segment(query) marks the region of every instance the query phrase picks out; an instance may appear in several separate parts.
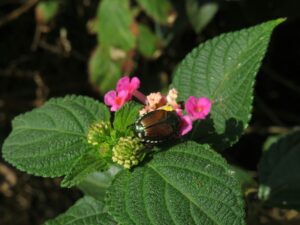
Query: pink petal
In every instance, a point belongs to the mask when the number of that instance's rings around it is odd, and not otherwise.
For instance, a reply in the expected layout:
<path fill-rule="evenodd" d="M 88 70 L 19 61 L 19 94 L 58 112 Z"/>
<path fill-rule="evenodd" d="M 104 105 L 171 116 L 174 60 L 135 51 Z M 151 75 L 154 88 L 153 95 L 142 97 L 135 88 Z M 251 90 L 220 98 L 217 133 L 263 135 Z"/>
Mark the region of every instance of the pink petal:
<path fill-rule="evenodd" d="M 197 106 L 201 108 L 202 110 L 203 119 L 208 115 L 211 109 L 212 103 L 208 98 L 202 97 L 200 98 L 199 98 Z"/>
<path fill-rule="evenodd" d="M 114 112 L 121 108 L 121 106 L 116 104 L 115 104 L 109 109 L 113 112 Z"/>
<path fill-rule="evenodd" d="M 124 104 L 125 103 L 123 99 L 119 97 L 116 97 L 114 103 L 113 102 L 112 106 L 110 110 L 113 112 L 116 111 L 121 108 Z"/>
<path fill-rule="evenodd" d="M 117 82 L 117 86 L 116 88 L 117 92 L 119 92 L 123 90 L 128 90 L 130 85 L 130 80 L 129 76 L 125 76 L 123 77 Z"/>
<path fill-rule="evenodd" d="M 182 136 L 186 134 L 192 130 L 192 120 L 187 114 L 186 116 L 182 116 L 181 119 L 182 125 L 181 123 L 180 131 L 180 135 Z"/>
<path fill-rule="evenodd" d="M 178 116 L 182 117 L 183 115 L 182 109 L 180 108 L 175 108 L 175 110 Z"/>
<path fill-rule="evenodd" d="M 124 103 L 130 100 L 131 98 L 131 97 L 130 93 L 126 90 L 122 90 L 118 92 L 118 97 L 122 98 L 124 101 Z"/>
<path fill-rule="evenodd" d="M 138 89 L 140 86 L 140 82 L 139 78 L 135 77 L 132 77 L 130 84 L 130 91 L 133 92 L 133 91 Z"/>
<path fill-rule="evenodd" d="M 165 105 L 166 103 L 165 95 L 164 97 L 160 92 L 155 92 L 157 93 L 151 93 L 146 97 L 147 99 L 147 105 L 153 110 L 154 110 Z"/>
<path fill-rule="evenodd" d="M 107 92 L 104 97 L 104 103 L 109 106 L 113 105 L 114 104 L 114 100 L 115 100 L 117 94 L 116 91 L 112 90 L 108 92 Z"/>
<path fill-rule="evenodd" d="M 116 111 L 122 107 L 128 100 L 128 94 L 129 94 L 128 92 L 123 90 L 124 91 L 121 91 L 117 93 L 117 97 L 115 98 L 111 108 L 111 111 Z"/>
<path fill-rule="evenodd" d="M 128 98 L 128 92 L 126 91 L 121 91 L 117 93 L 117 92 L 113 90 L 108 92 L 107 92 L 104 97 L 104 101 L 106 105 L 111 106 L 110 110 L 112 111 L 116 111 L 122 107 L 126 102 Z"/>
<path fill-rule="evenodd" d="M 118 92 L 118 97 L 121 97 L 122 99 L 126 99 L 129 93 L 128 92 L 128 91 L 123 90 Z"/>
<path fill-rule="evenodd" d="M 128 76 L 124 76 L 118 81 L 116 90 L 118 91 L 116 92 L 124 91 L 128 91 L 131 96 L 132 94 L 132 93 L 140 87 L 140 80 L 136 77 L 131 78 L 131 80 Z"/>
<path fill-rule="evenodd" d="M 205 118 L 209 113 L 210 112 L 212 103 L 211 102 L 208 98 L 204 97 L 202 97 L 198 99 L 196 97 L 192 96 L 190 96 L 185 104 L 185 108 L 187 113 L 191 118 L 192 120 L 205 119 Z"/>
<path fill-rule="evenodd" d="M 196 111 L 195 109 L 197 106 L 198 99 L 195 97 L 194 96 L 190 96 L 185 103 L 185 109 L 187 113 L 188 114 L 193 117 L 195 116 Z"/>

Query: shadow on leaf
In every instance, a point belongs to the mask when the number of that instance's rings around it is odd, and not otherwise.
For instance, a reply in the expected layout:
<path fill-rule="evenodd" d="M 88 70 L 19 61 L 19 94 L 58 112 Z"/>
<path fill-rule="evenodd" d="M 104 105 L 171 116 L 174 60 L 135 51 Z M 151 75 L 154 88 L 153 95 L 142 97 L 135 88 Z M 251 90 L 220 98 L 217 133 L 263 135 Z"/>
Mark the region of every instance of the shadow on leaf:
<path fill-rule="evenodd" d="M 219 133 L 214 126 L 214 123 L 211 117 L 210 117 L 203 121 L 198 121 L 194 123 L 194 127 L 189 136 L 188 135 L 188 139 L 195 140 L 197 143 L 202 144 L 208 144 L 214 149 L 218 151 L 221 151 L 231 146 L 238 141 L 239 138 L 243 132 L 243 125 L 242 121 L 238 121 L 234 118 L 231 118 L 226 121 L 225 128 L 223 132 Z"/>

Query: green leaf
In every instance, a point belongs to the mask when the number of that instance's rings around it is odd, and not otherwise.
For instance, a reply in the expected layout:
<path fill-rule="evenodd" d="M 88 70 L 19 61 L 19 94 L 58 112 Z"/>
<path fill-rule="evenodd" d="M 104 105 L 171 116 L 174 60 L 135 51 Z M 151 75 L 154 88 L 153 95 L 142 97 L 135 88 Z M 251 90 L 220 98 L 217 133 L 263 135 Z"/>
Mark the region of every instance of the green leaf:
<path fill-rule="evenodd" d="M 101 157 L 99 152 L 97 151 L 92 150 L 87 153 L 83 155 L 74 163 L 69 172 L 64 178 L 61 184 L 62 187 L 71 187 L 78 184 L 85 178 L 90 174 L 97 171 L 103 171 L 107 169 L 108 169 L 108 163 Z"/>
<path fill-rule="evenodd" d="M 166 151 L 155 154 L 153 159 L 147 164 L 142 167 L 138 167 L 132 172 L 125 170 L 119 173 L 116 177 L 108 191 L 106 199 L 106 203 L 108 210 L 119 223 L 123 225 L 138 225 L 142 224 L 153 225 L 158 225 L 165 224 L 172 225 L 183 224 L 228 225 L 245 225 L 243 203 L 239 184 L 228 165 L 220 155 L 210 149 L 208 145 L 200 145 L 193 142 L 188 142 L 176 146 Z"/>
<path fill-rule="evenodd" d="M 107 188 L 111 185 L 112 181 L 116 174 L 122 170 L 122 168 L 121 167 L 116 165 L 112 165 L 109 170 L 108 170 L 104 172 L 96 172 L 91 174 L 82 181 L 78 186 L 79 189 L 86 195 L 92 196 L 96 199 L 100 200 L 104 200 L 104 198 Z"/>
<path fill-rule="evenodd" d="M 98 29 L 98 35 L 99 41 L 102 46 L 107 47 L 113 46 L 128 51 L 135 47 L 135 37 L 133 33 L 130 28 L 133 23 L 133 20 L 129 5 L 129 0 L 102 0 L 99 6 L 98 15 L 99 22 Z"/>
<path fill-rule="evenodd" d="M 137 1 L 149 16 L 153 18 L 156 22 L 164 24 L 166 24 L 169 16 L 171 13 L 173 9 L 173 8 L 169 0 L 137 0 Z"/>
<path fill-rule="evenodd" d="M 113 219 L 104 209 L 104 204 L 100 201 L 88 196 L 86 196 L 79 200 L 69 209 L 64 213 L 60 215 L 56 218 L 52 220 L 47 221 L 44 225 L 100 225 L 117 225 L 117 224 Z"/>
<path fill-rule="evenodd" d="M 219 6 L 217 2 L 208 2 L 200 4 L 199 0 L 187 0 L 186 3 L 187 14 L 190 21 L 194 29 L 197 33 L 200 33 L 214 17 L 218 10 Z"/>
<path fill-rule="evenodd" d="M 259 195 L 260 199 L 265 200 L 267 204 L 275 207 L 290 208 L 296 209 L 300 210 L 300 182 L 299 184 L 300 176 L 300 162 L 300 131 L 297 131 L 290 134 L 280 138 L 277 142 L 273 143 L 270 147 L 264 154 L 261 160 L 259 168 L 260 184 L 259 191 Z"/>
<path fill-rule="evenodd" d="M 114 129 L 118 131 L 124 135 L 124 136 L 129 135 L 131 131 L 131 127 L 129 126 L 134 125 L 134 124 L 137 119 L 139 115 L 139 110 L 142 108 L 141 105 L 131 101 L 131 102 L 126 103 L 122 108 L 115 113 L 115 117 L 113 125 L 114 125 Z"/>
<path fill-rule="evenodd" d="M 232 170 L 240 184 L 243 190 L 246 190 L 248 187 L 253 186 L 257 186 L 253 177 L 250 172 L 237 166 L 232 165 L 230 166 Z"/>
<path fill-rule="evenodd" d="M 16 117 L 11 124 L 13 128 L 11 133 L 5 141 L 3 145 L 3 156 L 6 160 L 19 169 L 28 173 L 40 176 L 49 177 L 54 177 L 67 174 L 70 168 L 77 159 L 87 151 L 86 140 L 86 133 L 91 123 L 98 120 L 109 120 L 109 112 L 106 106 L 88 97 L 76 96 L 66 96 L 68 97 L 51 99 L 41 107 L 24 114 Z"/>
<path fill-rule="evenodd" d="M 35 10 L 37 21 L 39 23 L 44 24 L 48 24 L 57 14 L 59 10 L 59 7 L 61 3 L 59 0 L 50 0 L 48 1 L 43 1 L 38 3 Z"/>
<path fill-rule="evenodd" d="M 263 145 L 263 152 L 265 152 L 269 150 L 271 145 L 277 142 L 283 135 L 281 134 L 276 134 L 278 135 L 274 135 L 268 136 Z"/>
<path fill-rule="evenodd" d="M 191 137 L 196 140 L 202 143 L 209 143 L 216 149 L 222 150 L 236 142 L 243 131 L 248 125 L 249 120 L 251 117 L 253 94 L 253 87 L 256 75 L 266 51 L 273 29 L 279 24 L 285 20 L 278 19 L 235 32 L 224 34 L 202 44 L 190 53 L 186 57 L 178 67 L 175 73 L 172 86 L 178 90 L 180 100 L 185 100 L 190 96 L 194 96 L 199 97 L 204 96 L 210 98 L 213 103 L 210 118 L 204 121 L 195 123 Z"/>
<path fill-rule="evenodd" d="M 90 81 L 98 87 L 99 87 L 101 93 L 103 94 L 108 91 L 114 88 L 118 80 L 121 76 L 122 75 L 121 66 L 119 63 L 111 59 L 109 54 L 108 51 L 104 50 L 103 48 L 97 47 L 96 49 L 91 56 L 88 67 L 89 69 Z"/>
<path fill-rule="evenodd" d="M 157 49 L 159 42 L 159 40 L 151 30 L 146 26 L 142 24 L 140 24 L 139 27 L 139 35 L 137 41 L 139 51 L 146 57 L 153 57 L 153 56 Z"/>

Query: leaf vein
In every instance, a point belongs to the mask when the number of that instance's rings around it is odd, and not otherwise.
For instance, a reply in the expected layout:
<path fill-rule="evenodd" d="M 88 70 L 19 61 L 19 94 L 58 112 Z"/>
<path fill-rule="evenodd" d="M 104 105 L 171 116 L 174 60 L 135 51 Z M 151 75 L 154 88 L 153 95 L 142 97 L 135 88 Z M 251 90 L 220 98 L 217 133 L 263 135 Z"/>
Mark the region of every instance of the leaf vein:
<path fill-rule="evenodd" d="M 217 221 L 215 220 L 213 216 L 209 215 L 205 210 L 195 203 L 193 199 L 188 196 L 184 193 L 183 193 L 176 187 L 172 185 L 171 184 L 166 177 L 157 170 L 156 169 L 156 168 L 148 164 L 147 166 L 150 168 L 161 177 L 163 178 L 163 180 L 169 184 L 180 193 L 187 199 L 191 202 L 193 202 L 197 207 L 200 211 L 204 212 L 211 221 L 217 225 L 218 225 Z"/>

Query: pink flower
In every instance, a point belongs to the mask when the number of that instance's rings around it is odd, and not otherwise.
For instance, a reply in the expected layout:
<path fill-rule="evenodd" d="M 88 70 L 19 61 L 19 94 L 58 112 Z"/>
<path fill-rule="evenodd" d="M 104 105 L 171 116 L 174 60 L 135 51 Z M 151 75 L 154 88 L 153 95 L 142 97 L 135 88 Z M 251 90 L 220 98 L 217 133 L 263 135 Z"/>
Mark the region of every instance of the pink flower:
<path fill-rule="evenodd" d="M 149 94 L 146 98 L 147 98 L 147 104 L 149 105 L 150 109 L 154 110 L 165 105 L 166 103 L 165 95 L 164 97 L 160 92 L 155 92 L 157 93 L 153 93 Z"/>
<path fill-rule="evenodd" d="M 185 109 L 187 113 L 191 118 L 193 121 L 199 119 L 205 119 L 205 118 L 209 113 L 211 109 L 212 102 L 207 98 L 203 97 L 200 97 L 198 100 L 196 97 L 192 96 L 190 96 L 187 100 L 185 104 Z"/>
<path fill-rule="evenodd" d="M 136 91 L 140 86 L 140 80 L 136 77 L 132 77 L 131 80 L 128 76 L 124 76 L 124 77 L 120 79 L 117 83 L 116 91 L 119 92 L 123 91 L 127 91 L 128 95 L 126 99 L 126 101 L 129 101 L 131 98 L 135 90 Z"/>
<path fill-rule="evenodd" d="M 146 95 L 146 100 L 145 102 L 146 104 L 144 108 L 139 111 L 140 115 L 142 115 L 148 112 L 150 112 L 160 108 L 166 105 L 166 97 L 161 94 L 160 92 L 155 92 L 157 93 L 150 93 L 147 97 Z M 136 92 L 135 93 L 136 95 Z"/>
<path fill-rule="evenodd" d="M 150 112 L 150 111 L 149 107 L 146 106 L 139 111 L 139 115 L 141 116 L 149 112 Z"/>
<path fill-rule="evenodd" d="M 173 88 L 174 89 L 170 89 L 168 93 L 166 98 L 169 105 L 173 106 L 174 104 L 176 107 L 177 103 L 176 100 L 178 96 L 178 94 L 177 90 Z"/>
<path fill-rule="evenodd" d="M 186 134 L 192 130 L 192 123 L 193 123 L 191 118 L 189 117 L 191 116 L 186 115 L 184 116 L 180 116 L 181 120 L 181 125 L 180 129 L 179 134 L 182 136 Z"/>
<path fill-rule="evenodd" d="M 112 90 L 106 93 L 104 97 L 104 101 L 106 105 L 111 106 L 111 111 L 116 111 L 121 108 L 124 104 L 130 100 L 131 100 L 133 94 L 134 94 L 138 97 L 137 98 L 145 101 L 145 96 L 136 90 L 140 87 L 140 81 L 137 77 L 133 77 L 131 80 L 128 76 L 125 76 L 118 81 L 116 91 Z"/>
<path fill-rule="evenodd" d="M 111 106 L 110 110 L 112 111 L 116 111 L 120 108 L 126 103 L 128 96 L 128 92 L 123 90 L 124 91 L 117 92 L 113 90 L 112 90 L 108 92 L 107 92 L 104 97 L 104 101 L 106 105 Z"/>
<path fill-rule="evenodd" d="M 174 109 L 178 116 L 181 116 L 179 117 L 183 116 L 183 110 L 179 107 Z"/>

